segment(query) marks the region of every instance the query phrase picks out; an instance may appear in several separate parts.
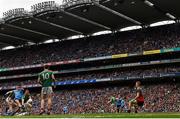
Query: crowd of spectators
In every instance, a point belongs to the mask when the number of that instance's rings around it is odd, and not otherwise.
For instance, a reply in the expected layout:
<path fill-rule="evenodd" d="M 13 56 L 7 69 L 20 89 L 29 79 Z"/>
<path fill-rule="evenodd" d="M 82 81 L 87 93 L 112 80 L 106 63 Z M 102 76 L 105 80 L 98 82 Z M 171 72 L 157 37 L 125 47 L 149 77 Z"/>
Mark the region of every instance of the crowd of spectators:
<path fill-rule="evenodd" d="M 136 94 L 133 87 L 122 86 L 120 87 L 116 87 L 110 86 L 112 87 L 106 87 L 90 89 L 67 90 L 55 91 L 53 97 L 53 113 L 56 114 L 63 114 L 63 108 L 66 107 L 68 108 L 68 112 L 69 114 L 73 114 L 96 113 L 108 113 L 115 112 L 115 109 L 113 112 L 114 107 L 109 103 L 110 99 L 112 96 L 116 97 L 120 96 L 125 99 L 126 105 L 130 99 L 134 98 Z M 180 112 L 180 84 L 174 83 L 169 83 L 167 84 L 158 84 L 144 85 L 143 88 L 143 94 L 145 98 L 145 103 L 144 107 L 142 111 L 149 112 Z M 33 92 L 32 96 L 33 100 L 33 108 L 32 113 L 34 114 L 38 114 L 40 110 L 40 94 Z M 2 107 L 6 106 L 5 105 L 5 101 L 3 104 L 2 102 Z"/>
<path fill-rule="evenodd" d="M 80 74 L 78 73 L 73 75 L 63 76 L 60 75 L 56 76 L 56 80 L 59 81 L 66 81 L 83 80 L 97 79 L 110 78 L 128 77 L 138 77 L 149 76 L 156 77 L 160 76 L 160 73 L 173 73 L 180 72 L 180 67 L 175 66 L 171 66 L 171 67 L 160 67 L 148 69 L 142 69 L 132 70 L 134 69 L 125 70 L 117 69 L 113 71 L 97 72 L 91 72 Z M 34 78 L 34 77 L 31 79 L 25 79 L 25 78 L 13 80 L 12 79 L 8 79 L 8 81 L 4 81 L 0 83 L 0 87 L 5 87 L 23 85 L 30 85 L 39 83 L 37 81 L 38 77 Z"/>
<path fill-rule="evenodd" d="M 43 63 L 52 62 L 82 58 L 103 56 L 108 55 L 123 53 L 132 53 L 141 52 L 145 50 L 150 50 L 166 48 L 180 47 L 180 27 L 177 25 L 169 25 L 155 28 L 145 29 L 136 31 L 132 31 L 106 35 L 90 37 L 76 40 L 59 42 L 57 43 L 29 46 L 22 48 L 15 49 L 6 51 L 0 51 L 0 68 L 23 66 Z M 53 101 L 53 113 L 63 113 L 63 107 L 68 107 L 68 113 L 74 114 L 77 113 L 96 113 L 111 112 L 113 107 L 108 102 L 111 96 L 116 96 L 120 95 L 125 98 L 126 102 L 133 98 L 135 94 L 132 87 L 115 87 L 107 87 L 95 89 L 69 90 L 55 91 Z M 167 84 L 145 85 L 143 89 L 143 93 L 145 97 L 145 103 L 144 110 L 150 112 L 180 112 L 180 84 L 171 83 Z M 156 68 L 147 69 L 125 70 L 118 69 L 113 71 L 103 72 L 92 72 L 81 74 L 76 74 L 68 76 L 58 76 L 57 81 L 66 81 L 86 79 L 92 79 L 111 78 L 124 77 L 131 76 L 129 77 L 145 76 L 159 76 L 160 73 L 180 72 L 180 68 L 178 67 L 160 68 L 156 67 Z M 22 85 L 26 85 L 37 84 L 37 76 L 36 79 L 27 80 L 24 78 L 23 80 L 19 79 L 4 81 L 0 83 L 0 87 L 4 87 Z M 33 113 L 38 113 L 40 105 L 40 95 L 34 92 L 33 93 Z M 4 107 L 6 101 L 3 101 L 1 106 Z"/>
<path fill-rule="evenodd" d="M 180 47 L 180 29 L 179 25 L 175 24 L 177 25 L 172 25 L 164 26 L 153 28 L 145 29 L 134 31 L 124 32 L 113 34 L 97 36 L 79 39 L 73 40 L 64 41 L 56 43 L 39 45 L 31 46 L 5 51 L 1 51 L 0 54 L 0 67 L 2 68 L 21 66 L 36 64 L 59 61 L 75 59 L 79 58 L 92 57 L 102 56 L 123 53 L 130 53 L 141 52 L 145 50 L 150 50 L 166 48 Z"/>
<path fill-rule="evenodd" d="M 107 72 L 93 73 L 89 73 L 84 75 L 80 74 L 71 76 L 62 77 L 58 78 L 62 81 L 76 80 L 91 79 L 96 79 L 109 78 L 126 77 L 135 77 L 139 76 L 138 77 L 148 76 L 152 76 L 156 77 L 161 75 L 159 74 L 168 73 L 173 73 L 180 72 L 180 68 L 178 67 L 172 67 L 160 68 L 156 67 L 158 68 L 144 69 L 137 69 L 133 70 L 131 69 L 127 70 L 123 70 L 119 69 L 113 71 Z"/>
<path fill-rule="evenodd" d="M 127 104 L 129 100 L 135 97 L 135 92 L 134 92 L 132 87 L 107 87 L 109 88 L 97 89 L 76 90 L 66 91 L 68 90 L 59 91 L 55 92 L 53 102 L 53 107 L 57 107 L 52 109 L 54 113 L 63 113 L 63 107 L 67 106 L 69 111 L 69 113 L 73 114 L 80 113 L 100 113 L 104 112 L 107 113 L 112 112 L 112 108 L 114 108 L 108 102 L 112 96 L 119 97 L 117 96 L 121 95 L 123 99 L 125 96 L 126 105 L 129 105 Z M 145 86 L 143 92 L 143 93 L 145 97 L 145 104 L 144 111 L 151 112 L 180 112 L 180 100 L 179 102 L 180 96 L 180 88 L 178 85 L 174 84 L 168 84 L 163 85 L 157 85 Z M 39 110 L 39 104 L 40 100 L 33 104 L 34 108 L 34 113 L 37 113 L 37 110 Z M 37 95 L 34 97 L 35 99 L 40 96 Z"/>

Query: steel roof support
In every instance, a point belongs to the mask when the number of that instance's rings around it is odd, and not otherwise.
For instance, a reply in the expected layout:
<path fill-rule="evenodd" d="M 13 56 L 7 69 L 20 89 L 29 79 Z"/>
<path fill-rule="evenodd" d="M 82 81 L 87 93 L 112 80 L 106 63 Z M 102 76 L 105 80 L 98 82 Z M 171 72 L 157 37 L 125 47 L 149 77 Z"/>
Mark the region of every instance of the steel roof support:
<path fill-rule="evenodd" d="M 79 34 L 84 34 L 82 32 L 68 28 L 54 23 L 50 22 L 37 18 L 34 17 L 32 18 L 40 22 L 51 25 L 52 26 L 56 27 L 69 31 Z"/>
<path fill-rule="evenodd" d="M 158 12 L 163 14 L 167 17 L 168 17 L 173 20 L 176 20 L 177 18 L 178 17 L 171 14 L 170 13 L 170 12 L 165 11 L 161 9 L 161 8 L 157 6 L 153 3 L 152 2 L 151 0 L 150 1 L 148 0 L 141 0 L 143 3 L 154 9 Z"/>
<path fill-rule="evenodd" d="M 5 23 L 7 24 L 2 24 L 13 28 L 14 28 L 18 29 L 29 32 L 41 35 L 48 37 L 51 37 L 51 35 L 50 35 L 36 31 L 28 29 L 21 27 L 9 24 Z"/>
<path fill-rule="evenodd" d="M 10 44 L 5 42 L 0 41 L 0 44 L 10 46 L 14 44 Z"/>
<path fill-rule="evenodd" d="M 142 23 L 127 16 L 118 12 L 111 9 L 98 3 L 93 1 L 94 5 L 106 11 L 118 16 L 127 20 L 135 24 L 139 25 L 143 24 Z"/>
<path fill-rule="evenodd" d="M 27 39 L 22 38 L 10 35 L 2 33 L 0 33 L 0 36 L 3 36 L 15 39 L 18 39 L 22 41 L 29 42 L 33 42 Z"/>
<path fill-rule="evenodd" d="M 79 16 L 71 13 L 69 12 L 67 12 L 63 10 L 58 10 L 61 12 L 72 17 L 76 18 L 80 20 L 91 24 L 102 28 L 107 30 L 111 30 L 111 28 L 104 25 L 98 23 L 85 18 Z"/>

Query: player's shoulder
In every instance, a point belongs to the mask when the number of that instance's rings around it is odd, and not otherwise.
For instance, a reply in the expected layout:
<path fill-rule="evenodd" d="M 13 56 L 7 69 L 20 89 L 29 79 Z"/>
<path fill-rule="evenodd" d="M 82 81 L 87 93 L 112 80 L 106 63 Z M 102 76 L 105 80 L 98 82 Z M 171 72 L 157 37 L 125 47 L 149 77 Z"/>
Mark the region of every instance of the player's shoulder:
<path fill-rule="evenodd" d="M 41 75 L 45 73 L 49 72 L 49 70 L 44 70 L 40 72 L 39 75 Z"/>
<path fill-rule="evenodd" d="M 54 72 L 52 70 L 48 70 L 50 72 Z"/>
<path fill-rule="evenodd" d="M 43 74 L 44 72 L 44 70 L 40 72 L 39 75 Z"/>
<path fill-rule="evenodd" d="M 138 90 L 142 90 L 144 88 L 140 87 L 135 88 Z"/>
<path fill-rule="evenodd" d="M 54 72 L 52 70 L 46 69 L 44 70 L 40 73 L 49 72 Z"/>
<path fill-rule="evenodd" d="M 52 70 L 48 70 L 48 72 L 53 74 L 53 71 Z"/>
<path fill-rule="evenodd" d="M 143 92 L 143 88 L 141 87 L 139 87 L 135 90 L 138 92 Z"/>

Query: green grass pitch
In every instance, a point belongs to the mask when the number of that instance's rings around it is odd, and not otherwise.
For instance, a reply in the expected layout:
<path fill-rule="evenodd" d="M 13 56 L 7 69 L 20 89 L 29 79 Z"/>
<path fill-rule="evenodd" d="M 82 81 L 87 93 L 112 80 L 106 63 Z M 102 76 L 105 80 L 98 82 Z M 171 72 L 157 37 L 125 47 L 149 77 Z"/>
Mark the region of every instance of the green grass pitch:
<path fill-rule="evenodd" d="M 112 114 L 113 113 L 109 114 L 108 113 L 104 114 L 77 114 L 71 115 L 73 114 L 59 115 L 41 115 L 43 116 L 38 115 L 22 116 L 10 116 L 0 117 L 3 118 L 180 118 L 180 113 L 144 113 L 132 114 L 134 113 L 130 114 L 126 113 Z"/>

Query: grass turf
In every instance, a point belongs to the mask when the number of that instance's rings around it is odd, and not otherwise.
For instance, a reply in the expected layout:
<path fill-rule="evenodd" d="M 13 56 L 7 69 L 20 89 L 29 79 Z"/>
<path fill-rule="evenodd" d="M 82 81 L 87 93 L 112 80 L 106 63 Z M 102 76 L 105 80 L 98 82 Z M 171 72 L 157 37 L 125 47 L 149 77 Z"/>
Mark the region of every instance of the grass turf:
<path fill-rule="evenodd" d="M 110 113 L 112 114 L 105 113 L 107 114 L 77 114 L 71 115 L 73 114 L 61 115 L 38 115 L 22 116 L 7 116 L 3 117 L 5 116 L 1 117 L 2 118 L 180 118 L 180 113 L 146 113 L 130 114 L 126 113 L 114 114 Z"/>

